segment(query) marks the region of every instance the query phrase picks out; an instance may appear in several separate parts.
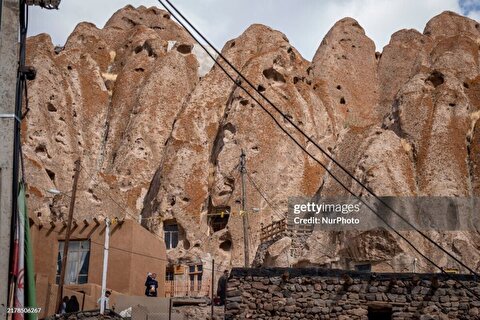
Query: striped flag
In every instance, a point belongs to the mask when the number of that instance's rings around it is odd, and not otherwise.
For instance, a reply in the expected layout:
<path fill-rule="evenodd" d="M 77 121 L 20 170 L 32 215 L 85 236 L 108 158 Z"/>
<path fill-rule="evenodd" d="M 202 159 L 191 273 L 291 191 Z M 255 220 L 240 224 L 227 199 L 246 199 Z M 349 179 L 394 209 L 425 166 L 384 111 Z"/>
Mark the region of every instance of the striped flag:
<path fill-rule="evenodd" d="M 31 239 L 30 234 L 30 226 L 27 211 L 25 191 L 25 186 L 22 182 L 20 189 L 18 201 L 19 210 L 22 214 L 24 218 L 24 279 L 24 288 L 25 306 L 28 308 L 36 308 L 36 293 L 34 273 L 34 259 Z M 31 320 L 35 320 L 38 318 L 38 314 L 34 313 L 30 313 L 26 315 L 26 319 Z"/>
<path fill-rule="evenodd" d="M 15 280 L 14 303 L 14 308 L 25 308 L 24 289 L 24 263 L 25 259 L 24 251 L 25 239 L 24 235 L 25 229 L 25 217 L 21 206 L 20 206 L 22 190 L 22 184 L 20 184 L 20 190 L 18 198 L 18 213 L 16 217 L 16 225 L 14 239 L 14 262 L 13 275 Z M 21 313 L 13 313 L 13 320 L 23 320 L 25 315 Z"/>
<path fill-rule="evenodd" d="M 25 185 L 21 182 L 19 186 L 18 203 L 18 214 L 16 218 L 13 249 L 12 270 L 12 274 L 14 278 L 14 297 L 13 306 L 16 308 L 32 308 L 36 307 L 33 261 L 33 254 L 30 239 L 30 235 L 29 222 L 27 213 L 25 191 Z M 13 320 L 21 320 L 25 319 L 32 320 L 37 320 L 37 314 L 33 313 L 21 314 L 23 313 L 13 313 Z"/>

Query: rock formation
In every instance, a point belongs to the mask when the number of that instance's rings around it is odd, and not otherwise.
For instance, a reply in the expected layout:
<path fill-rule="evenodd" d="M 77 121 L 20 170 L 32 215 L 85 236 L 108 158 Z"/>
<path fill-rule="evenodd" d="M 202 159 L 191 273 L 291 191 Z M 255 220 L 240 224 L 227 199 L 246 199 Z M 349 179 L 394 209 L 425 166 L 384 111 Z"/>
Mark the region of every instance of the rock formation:
<path fill-rule="evenodd" d="M 28 63 L 37 68 L 37 79 L 30 84 L 28 93 L 29 109 L 23 125 L 23 145 L 27 175 L 30 215 L 41 220 L 64 219 L 68 204 L 68 195 L 49 196 L 47 190 L 53 187 L 66 193 L 70 190 L 75 159 L 82 158 L 82 168 L 75 219 L 94 216 L 138 219 L 148 229 L 162 237 L 164 225 L 174 223 L 179 226 L 180 240 L 177 247 L 168 251 L 171 259 L 217 259 L 225 267 L 243 265 L 243 236 L 239 163 L 242 150 L 246 153 L 246 180 L 247 209 L 250 228 L 250 257 L 254 256 L 260 244 L 260 227 L 282 219 L 286 213 L 289 197 L 298 196 L 317 197 L 348 194 L 319 165 L 295 145 L 246 91 L 252 94 L 298 142 L 325 164 L 355 193 L 365 195 L 365 191 L 325 157 L 223 62 L 237 84 L 233 83 L 217 65 L 205 74 L 205 66 L 191 38 L 161 9 L 128 6 L 115 13 L 102 30 L 89 23 L 80 23 L 62 48 L 54 48 L 48 35 L 35 36 L 28 40 Z M 480 193 L 480 157 L 478 120 L 480 116 L 480 28 L 477 22 L 450 12 L 445 12 L 429 21 L 423 34 L 413 30 L 402 30 L 394 34 L 382 53 L 376 52 L 374 44 L 355 20 L 347 17 L 336 23 L 324 38 L 312 62 L 305 60 L 282 33 L 262 25 L 253 25 L 237 38 L 226 43 L 222 52 L 268 99 L 359 179 L 380 196 L 435 196 L 478 197 Z M 413 260 L 420 257 L 388 229 L 361 232 L 314 232 L 299 240 L 286 237 L 266 248 L 264 263 L 268 265 L 331 265 L 346 267 L 346 261 L 373 262 L 386 271 L 408 271 Z M 479 263 L 478 232 L 457 231 L 428 233 L 475 269 Z M 416 233 L 404 231 L 408 237 L 442 266 L 451 266 L 451 262 Z"/>

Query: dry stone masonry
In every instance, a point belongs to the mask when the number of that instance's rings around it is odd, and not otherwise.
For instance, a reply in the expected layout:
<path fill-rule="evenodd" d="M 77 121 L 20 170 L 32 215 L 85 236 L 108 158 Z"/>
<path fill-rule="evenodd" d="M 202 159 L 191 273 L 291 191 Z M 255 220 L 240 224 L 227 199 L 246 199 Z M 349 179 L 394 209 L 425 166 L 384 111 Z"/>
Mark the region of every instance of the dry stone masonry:
<path fill-rule="evenodd" d="M 463 285 L 479 295 L 480 286 L 474 276 L 462 275 L 452 275 L 453 280 L 444 275 L 434 274 L 401 274 L 348 272 L 330 269 L 306 268 L 273 268 L 247 269 L 237 268 L 232 270 L 228 284 L 225 319 L 273 319 L 277 320 L 288 319 L 316 319 L 345 320 L 390 319 L 397 320 L 418 319 L 422 320 L 433 319 L 480 319 L 480 301 L 461 286 Z"/>

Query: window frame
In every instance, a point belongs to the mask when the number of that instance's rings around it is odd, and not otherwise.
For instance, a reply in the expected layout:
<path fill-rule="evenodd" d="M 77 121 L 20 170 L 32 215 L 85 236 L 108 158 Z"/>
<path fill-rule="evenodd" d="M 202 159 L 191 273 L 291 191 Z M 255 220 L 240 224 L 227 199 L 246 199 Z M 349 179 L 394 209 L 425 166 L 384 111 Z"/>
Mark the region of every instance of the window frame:
<path fill-rule="evenodd" d="M 188 265 L 188 278 L 190 283 L 189 284 L 189 291 L 193 292 L 198 291 L 200 291 L 202 287 L 203 273 L 203 264 L 191 264 L 193 265 Z M 193 271 L 191 271 L 192 269 L 191 268 L 193 267 Z"/>
<path fill-rule="evenodd" d="M 179 235 L 179 229 L 178 224 L 167 224 L 169 225 L 164 225 L 163 229 L 164 235 L 164 239 L 166 250 L 170 250 L 175 248 L 178 246 L 180 233 Z M 167 230 L 170 228 L 174 229 L 175 226 L 177 230 Z M 176 234 L 176 238 L 175 240 L 175 236 Z"/>
<path fill-rule="evenodd" d="M 66 285 L 73 284 L 83 284 L 88 283 L 88 276 L 90 264 L 91 246 L 91 239 L 75 239 L 73 240 L 69 240 L 69 245 L 67 258 L 66 262 L 67 268 L 65 274 L 66 276 L 68 272 L 69 262 L 71 257 L 76 256 L 74 261 L 75 263 L 75 271 L 76 277 L 74 282 L 65 283 Z M 56 284 L 59 284 L 62 267 L 63 257 L 63 253 L 65 242 L 64 238 L 63 240 L 58 240 L 57 262 L 56 265 L 57 266 L 55 278 Z M 81 254 L 86 252 L 86 256 L 82 264 Z M 83 244 L 85 243 L 89 245 L 85 249 Z M 84 269 L 86 269 L 84 273 L 79 273 Z"/>

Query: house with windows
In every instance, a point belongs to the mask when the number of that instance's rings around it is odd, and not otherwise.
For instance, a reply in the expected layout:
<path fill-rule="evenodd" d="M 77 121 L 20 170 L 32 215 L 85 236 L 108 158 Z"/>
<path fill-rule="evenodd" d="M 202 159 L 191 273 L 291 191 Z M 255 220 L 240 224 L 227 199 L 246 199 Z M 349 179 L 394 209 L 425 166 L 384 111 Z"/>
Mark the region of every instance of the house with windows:
<path fill-rule="evenodd" d="M 110 226 L 110 242 L 107 278 L 107 288 L 113 292 L 111 306 L 119 295 L 134 296 L 143 296 L 145 291 L 144 283 L 148 272 L 157 273 L 159 283 L 158 294 L 159 298 L 165 296 L 165 273 L 167 262 L 165 244 L 163 240 L 154 235 L 134 221 L 126 220 Z M 74 221 L 69 243 L 65 282 L 63 290 L 65 295 L 76 295 L 80 304 L 80 308 L 85 310 L 97 308 L 96 304 L 101 292 L 103 257 L 105 234 L 105 222 L 94 220 Z M 35 258 L 35 275 L 37 290 L 37 305 L 42 308 L 41 318 L 55 313 L 56 297 L 62 264 L 63 250 L 65 243 L 66 223 L 60 222 L 46 224 L 30 219 L 33 249 Z"/>
<path fill-rule="evenodd" d="M 169 259 L 169 263 L 166 267 L 165 276 L 165 296 L 170 297 L 197 297 L 210 296 L 211 292 L 211 277 L 210 272 L 206 272 L 204 265 L 205 262 L 198 257 L 189 261 L 177 261 L 174 259 Z M 174 219 L 163 221 L 163 228 L 164 240 L 167 252 L 178 247 L 181 241 L 184 249 L 189 250 L 189 244 L 185 237 L 184 229 Z"/>

